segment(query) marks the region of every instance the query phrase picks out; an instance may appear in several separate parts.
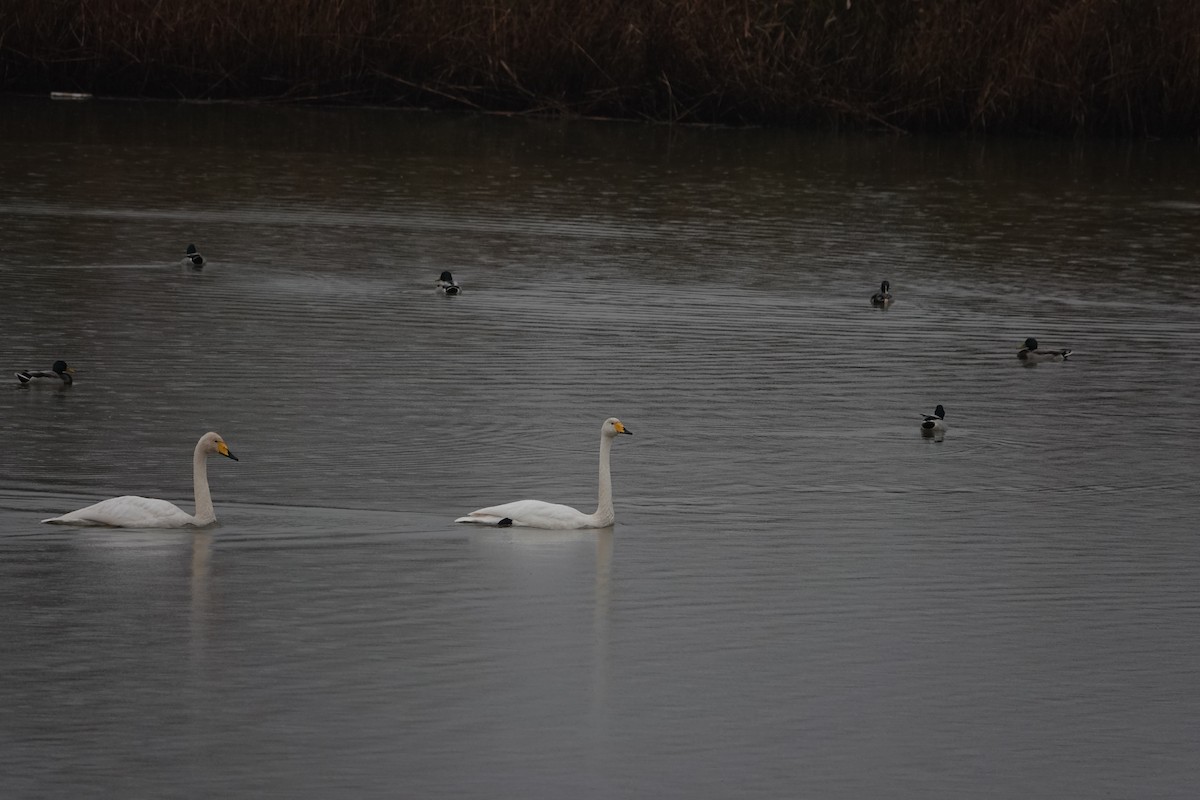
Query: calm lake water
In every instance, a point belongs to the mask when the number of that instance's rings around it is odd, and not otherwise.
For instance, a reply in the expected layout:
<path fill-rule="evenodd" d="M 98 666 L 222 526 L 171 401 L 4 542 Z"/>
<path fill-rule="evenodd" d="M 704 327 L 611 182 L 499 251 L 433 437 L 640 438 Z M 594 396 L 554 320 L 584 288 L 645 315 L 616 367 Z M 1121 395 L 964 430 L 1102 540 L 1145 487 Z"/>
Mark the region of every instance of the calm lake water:
<path fill-rule="evenodd" d="M 926 798 L 1193 798 L 1200 781 L 1200 548 L 1195 517 L 1200 460 L 1200 156 L 1195 145 L 897 139 L 343 110 L 84 102 L 0 99 L 0 301 L 0 775 L 3 797 Z M 191 510 L 190 450 L 206 430 L 219 430 L 241 461 L 209 461 L 219 526 L 201 531 L 78 530 L 38 521 L 119 493 L 166 497 Z M 615 528 L 567 532 L 457 527 L 451 520 L 478 507 L 531 496 L 594 510 L 599 424 L 616 415 L 635 433 L 614 443 Z M 63 359 L 78 370 L 68 391 L 22 389 L 10 373 Z M 1075 352 L 1069 361 L 1023 368 L 1014 355 L 1025 337 Z M 940 441 L 920 437 L 918 417 L 942 403 L 950 429 Z M 193 241 L 210 262 L 201 273 L 178 264 Z M 897 300 L 884 312 L 867 303 L 884 278 Z M 457 298 L 433 290 L 442 269 L 466 286 Z"/>

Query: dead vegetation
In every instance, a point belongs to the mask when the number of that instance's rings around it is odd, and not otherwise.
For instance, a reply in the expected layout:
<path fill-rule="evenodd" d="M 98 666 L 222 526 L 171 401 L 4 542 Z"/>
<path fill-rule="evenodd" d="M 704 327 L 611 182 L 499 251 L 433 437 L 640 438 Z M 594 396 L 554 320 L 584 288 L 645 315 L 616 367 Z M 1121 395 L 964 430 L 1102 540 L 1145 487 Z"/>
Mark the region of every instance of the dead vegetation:
<path fill-rule="evenodd" d="M 1187 135 L 1200 134 L 1200 2 L 1189 0 L 644 0 L 640 2 L 552 0 L 6 0 L 0 4 L 0 88 L 9 91 L 77 91 L 129 96 L 374 103 L 513 112 L 642 118 L 660 121 L 874 127 L 914 131 L 1039 131 L 1109 135 Z"/>

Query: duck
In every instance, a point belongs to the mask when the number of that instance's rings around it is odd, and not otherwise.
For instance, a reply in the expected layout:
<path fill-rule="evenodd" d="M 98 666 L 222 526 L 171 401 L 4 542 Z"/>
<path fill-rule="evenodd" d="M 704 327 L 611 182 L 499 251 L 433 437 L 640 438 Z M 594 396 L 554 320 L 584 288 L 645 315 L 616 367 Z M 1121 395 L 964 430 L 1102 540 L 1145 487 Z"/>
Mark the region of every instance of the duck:
<path fill-rule="evenodd" d="M 893 299 L 890 293 L 890 283 L 884 279 L 880 286 L 880 291 L 872 295 L 870 301 L 873 306 L 886 307 L 890 305 Z"/>
<path fill-rule="evenodd" d="M 206 263 L 206 259 L 200 254 L 194 244 L 189 244 L 186 249 L 186 255 L 183 261 L 185 265 L 189 265 L 195 269 L 202 269 Z"/>
<path fill-rule="evenodd" d="M 27 370 L 13 373 L 21 385 L 38 385 L 59 387 L 72 385 L 74 369 L 68 366 L 64 360 L 56 360 L 50 371 Z"/>
<path fill-rule="evenodd" d="M 945 411 L 943 406 L 940 404 L 936 406 L 932 415 L 922 415 L 921 429 L 923 433 L 931 434 L 944 432 L 947 426 L 944 421 Z"/>
<path fill-rule="evenodd" d="M 523 526 L 543 529 L 566 530 L 610 527 L 615 523 L 610 468 L 610 452 L 613 440 L 619 435 L 633 435 L 631 431 L 617 418 L 608 418 L 602 424 L 600 433 L 598 498 L 597 509 L 593 514 L 587 514 L 569 506 L 537 500 L 526 499 L 479 509 L 455 520 L 456 523 L 470 523 L 502 527 Z"/>
<path fill-rule="evenodd" d="M 235 461 L 239 460 L 229 449 L 222 437 L 217 432 L 208 432 L 198 440 L 193 453 L 193 477 L 195 514 L 189 514 L 167 500 L 128 495 L 108 499 L 63 515 L 42 520 L 43 523 L 57 524 L 135 528 L 165 528 L 203 527 L 215 524 L 216 518 L 207 479 L 207 459 L 209 455 L 218 454 Z"/>
<path fill-rule="evenodd" d="M 1036 338 L 1030 337 L 1025 339 L 1022 347 L 1017 354 L 1018 359 L 1028 364 L 1050 361 L 1065 361 L 1073 351 L 1069 349 L 1051 350 L 1040 350 Z"/>
<path fill-rule="evenodd" d="M 450 271 L 443 271 L 436 283 L 438 290 L 447 295 L 453 296 L 461 293 L 462 289 L 461 285 L 454 279 Z"/>

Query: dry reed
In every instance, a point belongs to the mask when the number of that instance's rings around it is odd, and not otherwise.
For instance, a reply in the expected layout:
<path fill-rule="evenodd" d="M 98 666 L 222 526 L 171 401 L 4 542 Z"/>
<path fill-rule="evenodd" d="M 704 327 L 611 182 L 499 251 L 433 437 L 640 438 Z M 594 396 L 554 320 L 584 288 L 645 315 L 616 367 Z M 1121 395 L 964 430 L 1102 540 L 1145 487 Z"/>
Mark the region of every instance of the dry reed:
<path fill-rule="evenodd" d="M 927 130 L 1045 131 L 1115 135 L 1197 135 L 1200 131 L 1200 3 L 1195 0 L 786 0 L 593 0 L 269 0 L 3 0 L 0 4 L 0 88 L 9 91 L 67 90 L 117 95 L 373 103 L 641 118 L 681 122 L 771 123 Z"/>

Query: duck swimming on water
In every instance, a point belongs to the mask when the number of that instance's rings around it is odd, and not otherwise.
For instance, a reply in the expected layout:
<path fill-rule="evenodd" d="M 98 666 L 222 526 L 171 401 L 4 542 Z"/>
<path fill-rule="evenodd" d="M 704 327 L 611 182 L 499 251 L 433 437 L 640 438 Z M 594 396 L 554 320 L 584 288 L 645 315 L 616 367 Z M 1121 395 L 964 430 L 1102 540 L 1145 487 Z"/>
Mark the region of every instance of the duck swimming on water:
<path fill-rule="evenodd" d="M 450 271 L 443 271 L 436 283 L 436 287 L 443 293 L 451 296 L 460 294 L 462 290 L 461 286 L 453 277 Z"/>
<path fill-rule="evenodd" d="M 195 269 L 202 269 L 206 263 L 206 259 L 200 254 L 194 244 L 189 244 L 186 249 L 186 255 L 183 261 L 184 264 L 190 266 Z"/>
<path fill-rule="evenodd" d="M 921 424 L 922 432 L 928 434 L 940 433 L 946 431 L 946 425 L 944 421 L 945 411 L 943 406 L 940 404 L 936 406 L 933 415 L 922 415 L 923 420 Z"/>
<path fill-rule="evenodd" d="M 21 385 L 38 385 L 59 387 L 72 385 L 74 369 L 69 367 L 64 360 L 57 360 L 52 366 L 51 371 L 27 370 L 14 373 Z"/>
<path fill-rule="evenodd" d="M 890 290 L 890 283 L 885 280 L 881 282 L 880 291 L 872 295 L 870 301 L 873 306 L 882 307 L 886 307 L 890 305 L 893 299 Z"/>
<path fill-rule="evenodd" d="M 1070 349 L 1048 350 L 1039 349 L 1037 339 L 1029 336 L 1024 342 L 1017 355 L 1018 359 L 1028 364 L 1038 363 L 1048 361 L 1065 361 L 1072 352 Z"/>

